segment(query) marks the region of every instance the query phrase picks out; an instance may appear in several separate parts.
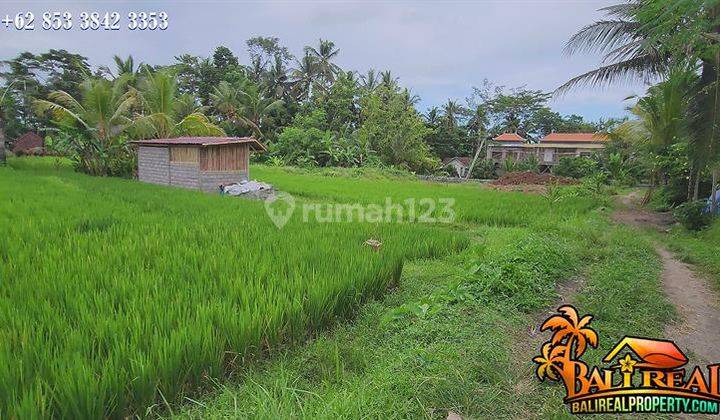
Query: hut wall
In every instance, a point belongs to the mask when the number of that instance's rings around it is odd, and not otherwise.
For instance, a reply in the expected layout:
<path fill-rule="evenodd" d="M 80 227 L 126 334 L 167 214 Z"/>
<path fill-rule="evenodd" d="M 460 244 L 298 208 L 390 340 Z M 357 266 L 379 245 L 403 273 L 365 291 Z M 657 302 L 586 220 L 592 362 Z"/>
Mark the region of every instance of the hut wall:
<path fill-rule="evenodd" d="M 218 192 L 218 187 L 221 185 L 226 185 L 234 183 L 238 183 L 244 180 L 248 180 L 248 174 L 244 171 L 214 171 L 210 172 L 200 172 L 200 189 L 206 192 Z"/>
<path fill-rule="evenodd" d="M 247 172 L 249 157 L 249 146 L 246 144 L 234 144 L 230 145 L 210 146 L 203 149 L 200 155 L 200 167 L 202 172 L 215 171 L 242 171 Z"/>
<path fill-rule="evenodd" d="M 169 184 L 175 186 L 196 189 L 199 187 L 199 169 L 198 164 L 178 162 L 171 162 L 169 164 Z"/>
<path fill-rule="evenodd" d="M 219 186 L 234 183 L 238 183 L 244 180 L 248 180 L 249 148 L 248 144 L 237 144 L 233 145 L 212 146 L 203 148 L 200 153 L 200 189 L 207 192 L 217 192 Z"/>
<path fill-rule="evenodd" d="M 140 181 L 156 184 L 168 185 L 170 181 L 169 164 L 169 151 L 167 147 L 154 147 L 140 146 L 138 150 L 138 177 Z"/>
<path fill-rule="evenodd" d="M 200 148 L 197 146 L 171 146 L 169 157 L 169 184 L 175 186 L 194 189 L 199 189 L 199 152 Z"/>

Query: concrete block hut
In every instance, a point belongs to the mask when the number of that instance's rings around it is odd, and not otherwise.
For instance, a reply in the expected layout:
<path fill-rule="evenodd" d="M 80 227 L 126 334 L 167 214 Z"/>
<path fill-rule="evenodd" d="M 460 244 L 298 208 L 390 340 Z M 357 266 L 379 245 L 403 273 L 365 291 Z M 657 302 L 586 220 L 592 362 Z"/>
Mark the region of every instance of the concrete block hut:
<path fill-rule="evenodd" d="M 266 151 L 265 146 L 254 138 L 248 137 L 183 137 L 179 138 L 142 140 L 132 142 L 138 146 L 138 177 L 140 181 L 156 184 L 176 186 L 210 192 L 217 192 L 220 185 L 227 185 L 249 179 L 249 157 L 251 151 Z"/>

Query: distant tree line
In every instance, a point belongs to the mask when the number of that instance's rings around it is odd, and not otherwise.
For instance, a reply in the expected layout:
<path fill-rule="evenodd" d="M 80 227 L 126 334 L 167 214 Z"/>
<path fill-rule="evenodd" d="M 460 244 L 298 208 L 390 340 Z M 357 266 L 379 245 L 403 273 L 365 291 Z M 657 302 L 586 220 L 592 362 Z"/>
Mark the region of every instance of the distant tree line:
<path fill-rule="evenodd" d="M 75 158 L 79 169 L 95 174 L 128 175 L 134 165 L 132 150 L 127 145 L 128 140 L 145 137 L 167 137 L 179 135 L 207 135 L 254 136 L 269 145 L 269 153 L 262 157 L 277 165 L 330 166 L 390 165 L 418 172 L 432 172 L 438 170 L 442 158 L 471 154 L 484 138 L 504 132 L 516 132 L 533 140 L 553 131 L 600 131 L 614 124 L 615 120 L 590 122 L 577 115 L 563 116 L 548 107 L 549 93 L 520 87 L 509 89 L 486 82 L 463 100 L 450 100 L 421 114 L 417 107 L 420 98 L 402 85 L 391 71 L 368 70 L 363 73 L 340 68 L 335 62 L 340 51 L 333 42 L 321 39 L 315 46 L 306 46 L 297 58 L 274 37 L 255 37 L 246 42 L 249 63 L 242 63 L 230 49 L 220 45 L 209 58 L 185 54 L 177 56 L 173 64 L 162 66 L 138 63 L 131 57 L 114 57 L 114 68 L 104 66 L 93 70 L 85 57 L 61 49 L 39 54 L 26 52 L 4 62 L 0 76 L 4 82 L 0 114 L 7 137 L 13 139 L 30 130 L 39 131 L 59 150 Z"/>

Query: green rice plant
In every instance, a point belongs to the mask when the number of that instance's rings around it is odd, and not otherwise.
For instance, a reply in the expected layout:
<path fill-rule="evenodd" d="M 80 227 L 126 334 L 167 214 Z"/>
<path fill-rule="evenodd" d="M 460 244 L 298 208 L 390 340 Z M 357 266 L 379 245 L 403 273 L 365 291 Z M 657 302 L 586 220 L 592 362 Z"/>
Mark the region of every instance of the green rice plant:
<path fill-rule="evenodd" d="M 465 246 L 465 237 L 419 225 L 302 222 L 296 215 L 281 231 L 270 222 L 262 203 L 108 178 L 94 178 L 59 169 L 48 160 L 31 163 L 16 160 L 0 170 L 0 227 L 0 373 L 0 418 L 46 417 L 81 418 L 121 417 L 140 413 L 150 405 L 192 394 L 209 378 L 222 377 L 232 369 L 235 360 L 252 359 L 273 348 L 306 337 L 309 332 L 324 328 L 337 318 L 349 315 L 364 299 L 382 294 L 389 283 L 398 279 L 405 259 L 442 255 Z M 384 242 L 380 252 L 375 252 L 363 242 L 372 236 Z"/>
<path fill-rule="evenodd" d="M 12 159 L 7 167 L 0 168 L 0 258 L 0 418 L 117 418 L 143 414 L 148 406 L 172 404 L 209 386 L 213 378 L 221 378 L 275 349 L 296 342 L 346 316 L 350 316 L 365 299 L 382 295 L 390 284 L 397 281 L 405 261 L 415 258 L 432 258 L 456 252 L 469 244 L 466 233 L 421 223 L 321 223 L 311 218 L 305 223 L 297 211 L 281 231 L 267 217 L 263 203 L 112 178 L 96 178 L 78 174 L 53 159 Z M 541 227 L 575 219 L 594 208 L 590 199 L 572 198 L 550 205 L 543 197 L 491 191 L 472 185 L 443 185 L 405 179 L 327 177 L 317 173 L 292 173 L 283 168 L 252 167 L 252 177 L 267 181 L 296 196 L 298 201 L 381 204 L 389 198 L 398 203 L 408 199 L 455 198 L 456 222 L 502 226 Z M 377 253 L 363 243 L 371 237 L 383 244 Z"/>

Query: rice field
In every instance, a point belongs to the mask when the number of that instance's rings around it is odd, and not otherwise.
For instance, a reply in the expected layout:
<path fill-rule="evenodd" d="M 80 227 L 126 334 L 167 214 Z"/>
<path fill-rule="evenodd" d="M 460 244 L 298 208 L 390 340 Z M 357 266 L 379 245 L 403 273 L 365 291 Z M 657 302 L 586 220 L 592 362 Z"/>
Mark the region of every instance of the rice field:
<path fill-rule="evenodd" d="M 0 169 L 0 304 L 0 418 L 118 418 L 139 414 L 152 404 L 167 404 L 200 391 L 209 378 L 218 378 L 262 355 L 265 350 L 300 340 L 350 314 L 364 299 L 384 293 L 389 283 L 397 279 L 407 258 L 430 258 L 455 252 L 468 245 L 467 236 L 458 229 L 418 224 L 304 222 L 295 216 L 279 231 L 266 215 L 263 203 L 108 178 L 95 178 L 77 174 L 52 159 L 16 159 Z M 582 198 L 553 205 L 543 198 L 482 190 L 476 186 L 440 186 L 416 181 L 351 179 L 289 173 L 280 169 L 260 167 L 252 175 L 306 200 L 380 202 L 387 196 L 395 199 L 450 196 L 456 198 L 459 223 L 524 225 L 574 217 L 593 207 Z M 372 237 L 384 242 L 380 253 L 362 243 Z"/>

